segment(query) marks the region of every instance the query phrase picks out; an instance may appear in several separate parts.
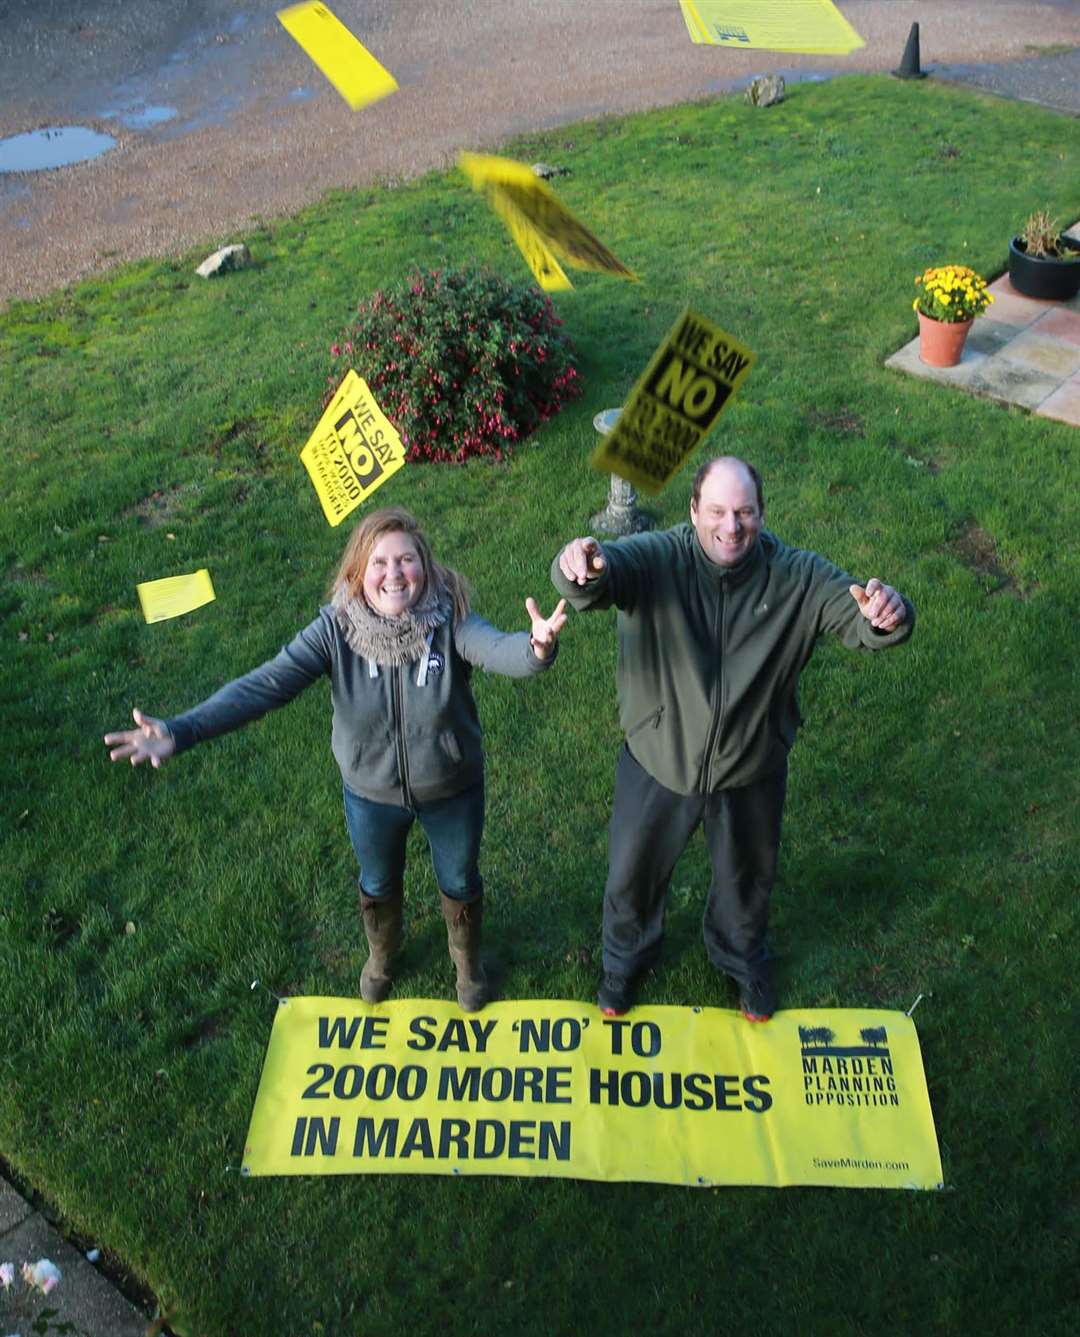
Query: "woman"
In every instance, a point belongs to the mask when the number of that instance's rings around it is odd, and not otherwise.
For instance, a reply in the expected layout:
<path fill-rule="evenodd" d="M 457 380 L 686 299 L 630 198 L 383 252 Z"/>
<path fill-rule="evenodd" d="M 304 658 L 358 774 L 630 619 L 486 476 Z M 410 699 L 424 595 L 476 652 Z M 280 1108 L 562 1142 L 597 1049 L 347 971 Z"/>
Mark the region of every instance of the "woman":
<path fill-rule="evenodd" d="M 464 578 L 435 561 L 415 518 L 400 508 L 383 508 L 367 516 L 353 531 L 332 586 L 330 603 L 278 655 L 184 714 L 164 722 L 133 710 L 137 728 L 104 735 L 112 759 L 159 766 L 176 753 L 242 725 L 286 703 L 323 675 L 330 675 L 333 706 L 332 748 L 343 777 L 346 824 L 360 867 L 360 905 L 370 953 L 361 975 L 361 996 L 370 1003 L 385 1000 L 392 986 L 393 958 L 401 942 L 406 835 L 417 818 L 430 844 L 462 1009 L 477 1011 L 489 997 L 479 954 L 483 889 L 478 860 L 484 813 L 483 756 L 480 724 L 469 682 L 472 666 L 514 677 L 525 677 L 551 665 L 566 615 L 561 599 L 549 619 L 542 617 L 533 598 L 525 600 L 532 632 L 501 633 L 471 610 Z"/>

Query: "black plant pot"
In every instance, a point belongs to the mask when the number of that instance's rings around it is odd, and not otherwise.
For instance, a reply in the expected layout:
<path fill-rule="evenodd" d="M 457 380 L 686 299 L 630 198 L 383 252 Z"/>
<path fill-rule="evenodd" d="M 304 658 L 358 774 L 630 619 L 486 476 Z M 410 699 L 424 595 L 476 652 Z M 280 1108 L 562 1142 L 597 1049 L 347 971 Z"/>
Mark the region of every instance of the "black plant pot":
<path fill-rule="evenodd" d="M 1009 278 L 1014 288 L 1023 295 L 1037 299 L 1061 301 L 1068 300 L 1080 293 L 1080 258 L 1071 260 L 1028 255 L 1020 238 L 1015 236 L 1010 243 L 1009 258 Z M 1080 253 L 1080 241 L 1062 235 L 1059 239 L 1059 247 Z"/>

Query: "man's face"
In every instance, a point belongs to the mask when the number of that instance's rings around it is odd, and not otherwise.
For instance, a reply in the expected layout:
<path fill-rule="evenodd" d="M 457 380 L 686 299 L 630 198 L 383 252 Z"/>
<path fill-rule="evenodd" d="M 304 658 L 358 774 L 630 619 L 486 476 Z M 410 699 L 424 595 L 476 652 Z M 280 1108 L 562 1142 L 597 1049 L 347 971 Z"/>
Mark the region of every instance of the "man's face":
<path fill-rule="evenodd" d="M 710 560 L 721 566 L 732 566 L 748 553 L 755 543 L 763 522 L 763 510 L 759 508 L 753 479 L 743 466 L 720 462 L 713 466 L 702 485 L 700 500 L 696 505 L 691 500 L 690 517 L 702 548 Z"/>

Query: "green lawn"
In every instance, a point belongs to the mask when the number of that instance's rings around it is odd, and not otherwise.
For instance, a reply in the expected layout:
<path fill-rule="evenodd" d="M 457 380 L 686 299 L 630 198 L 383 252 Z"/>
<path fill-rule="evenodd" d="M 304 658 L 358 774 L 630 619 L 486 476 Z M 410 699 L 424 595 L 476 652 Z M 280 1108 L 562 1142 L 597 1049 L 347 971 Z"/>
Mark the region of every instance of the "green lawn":
<path fill-rule="evenodd" d="M 746 454 L 765 474 L 771 528 L 912 596 L 921 622 L 906 651 L 864 658 L 824 645 L 803 683 L 804 735 L 795 752 L 772 934 L 788 1005 L 906 1007 L 923 991 L 918 1021 L 948 1189 L 943 1194 L 684 1189 L 537 1180 L 376 1177 L 244 1180 L 236 1173 L 273 1014 L 267 993 L 354 995 L 364 956 L 324 687 L 250 729 L 185 755 L 159 773 L 109 765 L 99 737 L 138 706 L 169 716 L 269 655 L 315 614 L 345 536 L 327 527 L 297 455 L 318 416 L 332 344 L 358 299 L 418 264 L 481 260 L 514 277 L 528 277 L 501 226 L 457 173 L 345 194 L 246 236 L 257 265 L 210 284 L 191 273 L 201 255 L 129 267 L 0 316 L 0 401 L 6 458 L 0 538 L 4 739 L 0 919 L 0 1153 L 19 1177 L 163 1302 L 187 1337 L 594 1332 L 1067 1332 L 1075 1290 L 1076 1191 L 1067 1171 L 1075 1038 L 1065 1024 L 1074 983 L 1076 430 L 884 371 L 882 359 L 914 333 L 913 276 L 931 262 L 966 261 L 990 278 L 1004 267 L 1008 239 L 1032 207 L 1079 215 L 1080 146 L 1075 120 L 940 86 L 857 76 L 794 89 L 784 105 L 759 112 L 731 99 L 567 128 L 507 146 L 512 156 L 570 166 L 558 192 L 644 282 L 580 275 L 557 307 L 577 347 L 587 395 L 501 464 L 407 467 L 384 492 L 423 517 L 442 559 L 467 571 L 487 618 L 523 628 L 525 595 L 549 601 L 548 560 L 602 503 L 606 481 L 587 466 L 595 411 L 619 403 L 679 310 L 689 301 L 758 352 L 758 364 L 709 446 Z M 613 622 L 600 615 L 571 622 L 556 671 L 531 684 L 477 679 L 490 763 L 486 846 L 490 955 L 505 997 L 593 997 L 616 727 Z M 698 929 L 707 865 L 698 839 L 675 872 L 665 968 L 645 984 L 644 1001 L 732 1006 L 732 993 L 707 967 Z M 432 874 L 414 847 L 402 994 L 452 996 Z M 145 626 L 134 583 L 206 565 L 219 598 L 186 618 Z M 655 502 L 661 524 L 685 517 L 689 468 Z"/>

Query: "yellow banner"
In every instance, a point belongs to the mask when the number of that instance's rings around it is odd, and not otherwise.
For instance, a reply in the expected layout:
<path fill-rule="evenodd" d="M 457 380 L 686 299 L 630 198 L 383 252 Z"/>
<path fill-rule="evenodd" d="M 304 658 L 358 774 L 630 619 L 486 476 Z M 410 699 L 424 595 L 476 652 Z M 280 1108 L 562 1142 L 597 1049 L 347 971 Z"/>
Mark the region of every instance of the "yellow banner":
<path fill-rule="evenodd" d="M 476 189 L 482 192 L 511 229 L 512 235 L 536 274 L 535 268 L 518 235 L 523 225 L 537 235 L 538 242 L 576 267 L 636 280 L 636 276 L 562 203 L 551 189 L 527 166 L 504 158 L 461 152 L 458 163 Z M 564 282 L 550 286 L 572 287 L 560 269 Z"/>
<path fill-rule="evenodd" d="M 207 568 L 196 572 L 137 584 L 136 589 L 146 623 L 153 623 L 183 615 L 216 599 L 216 597 Z"/>
<path fill-rule="evenodd" d="M 635 385 L 612 431 L 601 440 L 590 461 L 600 471 L 617 474 L 645 492 L 656 494 L 701 443 L 742 384 L 756 359 L 753 352 L 706 318 L 687 308 L 675 323 Z"/>
<path fill-rule="evenodd" d="M 350 370 L 301 453 L 301 458 L 314 486 L 326 518 L 331 526 L 336 526 L 405 463 L 404 447 L 395 429 L 379 408 L 367 384 L 354 370 Z"/>
<path fill-rule="evenodd" d="M 276 13 L 279 21 L 347 102 L 355 110 L 399 89 L 396 80 L 366 49 L 324 4 L 311 2 L 293 5 Z"/>
<path fill-rule="evenodd" d="M 767 1025 L 750 1024 L 736 1012 L 698 1007 L 641 1007 L 612 1020 L 580 1002 L 543 1000 L 496 1003 L 469 1017 L 448 1001 L 406 1000 L 370 1005 L 354 999 L 284 998 L 279 1003 L 244 1151 L 242 1173 L 252 1175 L 387 1173 L 542 1176 L 703 1186 L 752 1184 L 934 1189 L 942 1186 L 942 1170 L 914 1022 L 901 1012 L 833 1009 L 777 1013 Z"/>
<path fill-rule="evenodd" d="M 866 44 L 830 0 L 679 0 L 684 18 L 692 42 L 741 49 L 762 49 L 811 53 L 848 54 Z"/>

